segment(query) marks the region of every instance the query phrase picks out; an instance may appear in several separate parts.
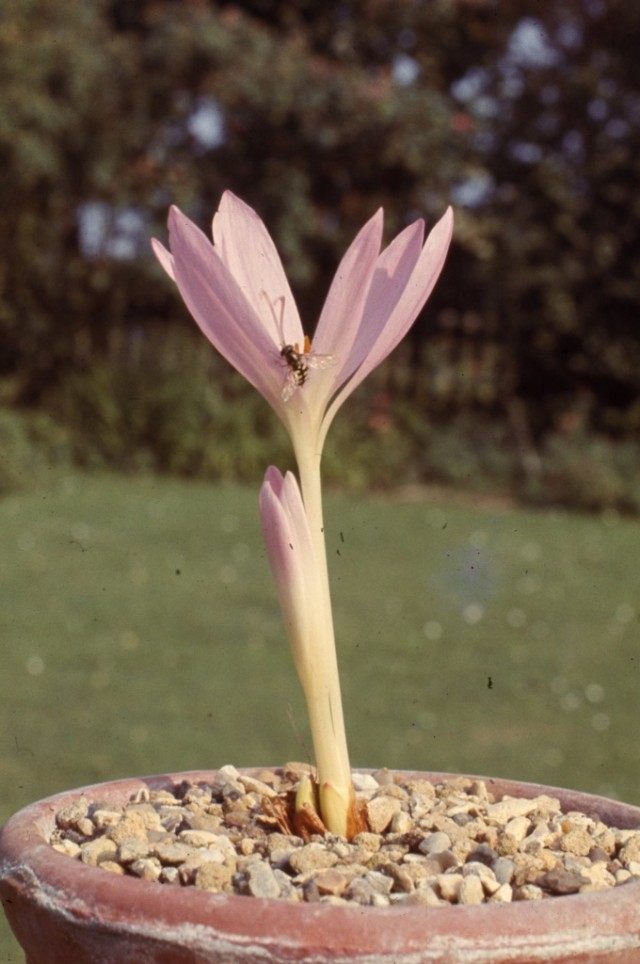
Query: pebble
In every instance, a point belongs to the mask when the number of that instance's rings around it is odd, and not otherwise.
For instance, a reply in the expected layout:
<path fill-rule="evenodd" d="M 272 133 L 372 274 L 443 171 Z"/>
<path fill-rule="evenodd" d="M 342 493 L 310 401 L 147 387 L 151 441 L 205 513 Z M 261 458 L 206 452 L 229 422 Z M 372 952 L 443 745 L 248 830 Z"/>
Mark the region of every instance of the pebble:
<path fill-rule="evenodd" d="M 619 859 L 627 866 L 632 862 L 636 863 L 640 862 L 640 833 L 634 833 L 633 836 L 629 837 L 620 850 Z"/>
<path fill-rule="evenodd" d="M 190 813 L 186 814 L 183 821 L 186 827 L 191 829 L 209 831 L 214 832 L 218 831 L 223 824 L 223 820 L 222 815 L 198 812 L 196 813 Z"/>
<path fill-rule="evenodd" d="M 315 877 L 314 880 L 320 894 L 332 894 L 336 896 L 340 896 L 346 888 L 349 882 L 349 878 L 342 872 L 334 868 L 330 868 L 320 871 Z"/>
<path fill-rule="evenodd" d="M 385 875 L 375 871 L 372 871 L 364 876 L 354 878 L 350 883 L 346 891 L 347 896 L 358 903 L 366 905 L 382 906 L 388 904 L 388 899 L 383 902 L 373 900 L 377 896 L 386 898 L 393 886 L 393 881 Z"/>
<path fill-rule="evenodd" d="M 93 810 L 92 819 L 97 829 L 103 830 L 119 822 L 122 816 L 122 810 L 102 809 Z"/>
<path fill-rule="evenodd" d="M 221 837 L 213 831 L 198 829 L 188 829 L 182 831 L 177 835 L 180 842 L 191 847 L 206 847 L 217 844 L 220 839 L 227 839 Z"/>
<path fill-rule="evenodd" d="M 82 796 L 79 800 L 61 809 L 56 815 L 56 822 L 58 827 L 65 830 L 70 828 L 77 829 L 77 822 L 87 816 L 89 807 L 89 802 Z"/>
<path fill-rule="evenodd" d="M 295 885 L 290 877 L 283 870 L 275 869 L 273 872 L 280 888 L 280 897 L 286 899 L 293 901 L 298 901 L 302 900 L 302 893 Z"/>
<path fill-rule="evenodd" d="M 234 867 L 214 862 L 208 862 L 201 865 L 195 873 L 194 883 L 197 888 L 216 892 L 223 892 L 231 889 L 231 883 L 234 873 Z"/>
<path fill-rule="evenodd" d="M 184 862 L 193 855 L 193 848 L 183 843 L 169 841 L 160 841 L 151 848 L 152 855 L 159 859 L 163 865 L 178 865 Z"/>
<path fill-rule="evenodd" d="M 143 816 L 136 812 L 125 815 L 115 824 L 109 826 L 106 830 L 106 836 L 117 844 L 119 844 L 130 838 L 147 839 L 147 827 Z"/>
<path fill-rule="evenodd" d="M 391 833 L 401 835 L 410 832 L 413 828 L 414 822 L 409 813 L 401 810 L 393 815 L 389 828 Z"/>
<path fill-rule="evenodd" d="M 362 793 L 369 791 L 374 792 L 378 789 L 380 784 L 378 782 L 371 774 L 355 773 L 353 776 L 354 791 Z"/>
<path fill-rule="evenodd" d="M 525 816 L 522 815 L 511 818 L 504 829 L 504 834 L 510 837 L 518 844 L 523 840 L 531 826 L 531 821 Z"/>
<path fill-rule="evenodd" d="M 464 876 L 459 890 L 458 899 L 459 904 L 479 904 L 483 902 L 485 895 L 482 882 L 478 876 L 472 875 Z"/>
<path fill-rule="evenodd" d="M 608 871 L 605 862 L 599 862 L 587 867 L 581 869 L 581 877 L 586 878 L 590 883 L 580 888 L 582 892 L 587 886 L 591 889 L 607 889 L 615 884 L 615 879 L 612 874 Z"/>
<path fill-rule="evenodd" d="M 538 900 L 542 899 L 544 895 L 541 887 L 533 884 L 523 884 L 514 890 L 513 894 L 514 900 Z"/>
<path fill-rule="evenodd" d="M 410 905 L 443 906 L 446 902 L 438 896 L 434 889 L 430 886 L 425 886 L 404 897 L 401 902 L 403 906 Z"/>
<path fill-rule="evenodd" d="M 507 903 L 513 901 L 513 890 L 509 883 L 505 883 L 500 885 L 498 889 L 492 894 L 490 900 L 493 902 L 502 902 Z"/>
<path fill-rule="evenodd" d="M 386 770 L 354 775 L 354 786 L 367 818 L 368 828 L 350 841 L 333 834 L 300 837 L 287 834 L 260 804 L 293 790 L 301 774 L 312 772 L 306 764 L 290 763 L 280 770 L 261 770 L 247 776 L 232 766 L 223 767 L 207 785 L 182 783 L 171 790 L 142 788 L 123 806 L 82 798 L 59 811 L 49 844 L 62 855 L 111 872 L 175 886 L 193 886 L 215 893 L 233 893 L 262 898 L 346 905 L 350 902 L 371 907 L 468 905 L 542 899 L 611 888 L 640 877 L 640 829 L 612 829 L 590 814 L 562 813 L 555 797 L 495 799 L 486 782 L 462 778 L 435 785 L 423 779 L 406 780 Z"/>
<path fill-rule="evenodd" d="M 392 797 L 384 796 L 378 796 L 366 802 L 366 812 L 369 825 L 372 832 L 377 833 L 383 833 L 389 826 L 394 816 L 400 811 L 401 805 L 399 800 Z"/>
<path fill-rule="evenodd" d="M 134 803 L 127 807 L 127 815 L 137 814 L 141 819 L 147 830 L 160 830 L 162 826 L 159 813 L 151 803 L 140 802 L 142 803 Z"/>
<path fill-rule="evenodd" d="M 501 857 L 496 860 L 492 866 L 496 881 L 501 885 L 510 884 L 513 879 L 515 868 L 514 862 L 507 858 Z"/>
<path fill-rule="evenodd" d="M 449 836 L 443 832 L 436 832 L 428 835 L 421 841 L 418 847 L 421 853 L 429 855 L 441 853 L 445 851 L 449 851 L 451 847 L 451 841 Z"/>
<path fill-rule="evenodd" d="M 462 866 L 463 877 L 474 876 L 479 879 L 486 894 L 490 896 L 498 890 L 501 885 L 497 880 L 495 875 L 492 869 L 481 863 L 477 862 L 468 862 Z"/>
<path fill-rule="evenodd" d="M 81 852 L 80 844 L 68 839 L 63 839 L 53 843 L 52 845 L 55 850 L 67 856 L 74 857 L 79 857 Z"/>
<path fill-rule="evenodd" d="M 293 851 L 289 859 L 289 864 L 292 870 L 297 874 L 304 874 L 314 870 L 324 869 L 335 865 L 338 861 L 338 857 L 331 851 L 326 849 L 319 843 L 311 843 Z"/>
<path fill-rule="evenodd" d="M 280 886 L 274 872 L 268 863 L 261 862 L 256 862 L 247 870 L 247 889 L 250 894 L 256 897 L 273 898 L 280 896 Z"/>
<path fill-rule="evenodd" d="M 156 857 L 146 857 L 135 861 L 130 864 L 128 869 L 132 874 L 145 880 L 155 881 L 159 879 L 162 871 L 162 864 Z"/>
<path fill-rule="evenodd" d="M 357 847 L 364 848 L 364 850 L 373 853 L 379 850 L 382 842 L 382 838 L 380 834 L 365 831 L 360 833 L 354 838 L 353 842 Z"/>
<path fill-rule="evenodd" d="M 167 866 L 162 868 L 159 879 L 162 883 L 173 884 L 181 884 L 179 868 L 171 866 Z"/>
<path fill-rule="evenodd" d="M 273 797 L 277 795 L 275 790 L 265 782 L 250 776 L 241 774 L 238 778 L 240 783 L 244 786 L 247 791 L 253 792 L 259 794 L 260 796 Z"/>
<path fill-rule="evenodd" d="M 202 850 L 193 854 L 182 863 L 175 865 L 165 865 L 165 867 L 174 866 L 178 872 L 181 883 L 186 884 L 193 883 L 198 870 L 204 865 L 210 863 L 221 865 L 225 865 L 235 870 L 237 863 L 234 855 L 233 861 L 224 858 L 220 851 Z"/>
<path fill-rule="evenodd" d="M 394 774 L 386 768 L 380 768 L 371 775 L 378 785 L 379 786 L 394 785 Z"/>
<path fill-rule="evenodd" d="M 118 859 L 124 864 L 146 857 L 149 853 L 150 849 L 150 844 L 148 840 L 132 837 L 130 838 L 125 838 L 120 844 L 118 848 Z"/>
<path fill-rule="evenodd" d="M 117 850 L 117 844 L 113 841 L 105 837 L 100 837 L 82 844 L 80 847 L 80 858 L 83 863 L 89 866 L 96 866 L 103 860 L 109 860 L 115 857 Z"/>
<path fill-rule="evenodd" d="M 457 901 L 458 899 L 464 878 L 461 873 L 454 873 L 446 874 L 447 873 L 438 875 L 437 883 L 441 898 L 453 903 Z"/>
<path fill-rule="evenodd" d="M 502 825 L 506 825 L 513 817 L 526 816 L 531 813 L 536 809 L 536 803 L 535 799 L 527 799 L 506 797 L 497 803 L 491 804 L 487 807 L 487 814 L 488 818 Z"/>
<path fill-rule="evenodd" d="M 382 872 L 391 877 L 394 882 L 394 889 L 403 893 L 411 893 L 415 888 L 415 882 L 413 877 L 404 865 L 390 862 L 381 867 Z"/>
<path fill-rule="evenodd" d="M 584 884 L 588 882 L 582 875 L 574 871 L 561 869 L 550 870 L 538 879 L 537 884 L 547 890 L 559 895 L 577 893 Z"/>
<path fill-rule="evenodd" d="M 590 851 L 593 845 L 593 840 L 589 833 L 583 829 L 577 828 L 569 831 L 560 839 L 560 849 L 565 852 L 580 856 L 586 856 Z"/>

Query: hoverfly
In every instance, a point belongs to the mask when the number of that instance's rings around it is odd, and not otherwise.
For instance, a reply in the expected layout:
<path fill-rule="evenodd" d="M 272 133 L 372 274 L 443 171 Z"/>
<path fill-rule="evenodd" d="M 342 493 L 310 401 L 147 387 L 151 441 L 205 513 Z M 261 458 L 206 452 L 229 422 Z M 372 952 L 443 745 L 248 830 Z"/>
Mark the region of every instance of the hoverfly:
<path fill-rule="evenodd" d="M 333 355 L 325 354 L 319 354 L 312 352 L 310 338 L 305 334 L 302 349 L 297 343 L 293 344 L 285 343 L 283 327 L 284 305 L 285 301 L 281 295 L 273 304 L 265 292 L 261 292 L 267 301 L 281 341 L 280 357 L 288 368 L 281 392 L 281 397 L 284 402 L 288 401 L 296 390 L 306 383 L 310 369 L 323 370 L 334 364 L 335 360 Z M 279 306 L 277 314 L 275 305 Z"/>
<path fill-rule="evenodd" d="M 286 376 L 281 392 L 281 397 L 284 402 L 288 401 L 296 389 L 304 385 L 308 377 L 309 369 L 323 370 L 334 364 L 334 357 L 330 355 L 317 354 L 312 352 L 310 339 L 306 335 L 302 351 L 299 350 L 298 345 L 285 345 L 281 348 L 280 355 L 284 360 L 289 369 Z"/>

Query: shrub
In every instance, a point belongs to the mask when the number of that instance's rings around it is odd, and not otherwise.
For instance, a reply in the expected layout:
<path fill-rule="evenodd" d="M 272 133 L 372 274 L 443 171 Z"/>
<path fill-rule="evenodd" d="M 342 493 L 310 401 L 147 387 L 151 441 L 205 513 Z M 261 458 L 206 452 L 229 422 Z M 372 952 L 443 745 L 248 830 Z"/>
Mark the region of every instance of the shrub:
<path fill-rule="evenodd" d="M 105 356 L 69 373 L 46 397 L 47 416 L 18 416 L 4 411 L 5 461 L 5 488 L 30 473 L 33 460 L 71 458 L 80 466 L 111 468 L 120 471 L 148 471 L 215 480 L 257 481 L 271 462 L 284 469 L 292 464 L 291 448 L 277 419 L 257 393 L 192 331 L 178 328 L 135 332 L 114 332 Z M 436 483 L 483 492 L 499 491 L 538 505 L 553 504 L 593 511 L 610 508 L 640 513 L 640 444 L 581 431 L 558 432 L 543 439 L 535 452 L 531 441 L 523 457 L 521 436 L 505 414 L 473 408 L 434 411 L 429 400 L 426 361 L 416 373 L 400 351 L 356 392 L 329 432 L 324 458 L 324 478 L 349 489 L 390 488 L 410 482 Z M 50 419 L 52 415 L 65 426 L 65 431 Z"/>
<path fill-rule="evenodd" d="M 555 504 L 592 511 L 607 509 L 615 509 L 625 512 L 640 512 L 640 444 L 629 440 L 617 440 L 581 431 L 572 435 L 555 434 L 547 438 L 542 447 L 540 472 L 523 493 L 528 500 L 540 504 Z"/>
<path fill-rule="evenodd" d="M 44 472 L 56 467 L 67 466 L 71 463 L 71 449 L 68 432 L 44 413 L 25 413 L 5 407 L 0 407 L 0 496 L 22 488 L 41 479 Z"/>
<path fill-rule="evenodd" d="M 512 490 L 516 482 L 518 463 L 515 445 L 506 425 L 496 419 L 464 413 L 446 422 L 439 422 L 427 427 L 420 457 L 420 474 L 425 481 L 437 482 L 482 492 L 491 489 Z"/>
<path fill-rule="evenodd" d="M 47 396 L 46 405 L 71 430 L 75 462 L 86 467 L 109 467 L 121 471 L 153 471 L 215 479 L 253 479 L 260 476 L 266 459 L 273 459 L 286 447 L 284 432 L 256 393 L 207 346 L 179 329 L 160 332 L 138 332 L 135 339 L 121 333 L 114 334 L 105 358 L 68 374 Z"/>

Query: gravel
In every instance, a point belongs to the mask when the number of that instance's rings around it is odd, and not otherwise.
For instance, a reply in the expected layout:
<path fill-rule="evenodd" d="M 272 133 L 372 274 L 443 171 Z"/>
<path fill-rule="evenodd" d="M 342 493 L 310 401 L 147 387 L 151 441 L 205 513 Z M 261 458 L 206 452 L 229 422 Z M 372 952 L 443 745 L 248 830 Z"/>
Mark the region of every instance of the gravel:
<path fill-rule="evenodd" d="M 379 906 L 423 905 L 429 907 L 536 900 L 611 888 L 640 877 L 640 830 L 609 828 L 592 814 L 561 811 L 559 801 L 549 796 L 495 799 L 483 781 L 461 778 L 434 785 L 424 780 L 406 780 L 387 771 L 354 775 L 354 785 L 370 828 L 350 841 L 333 834 L 313 834 L 306 839 L 283 831 L 277 806 L 294 788 L 305 765 L 291 764 L 248 777 L 229 765 L 216 772 L 210 784 L 182 783 L 172 791 L 144 789 L 122 807 L 82 798 L 59 811 L 49 843 L 59 853 L 110 873 L 133 876 L 171 886 L 191 886 L 211 892 L 298 901 Z"/>

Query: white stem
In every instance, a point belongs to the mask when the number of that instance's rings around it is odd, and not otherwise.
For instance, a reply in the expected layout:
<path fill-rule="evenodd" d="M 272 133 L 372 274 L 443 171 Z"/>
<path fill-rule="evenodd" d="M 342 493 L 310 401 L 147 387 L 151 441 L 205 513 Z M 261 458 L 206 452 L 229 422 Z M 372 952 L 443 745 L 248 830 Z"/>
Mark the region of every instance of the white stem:
<path fill-rule="evenodd" d="M 320 464 L 321 450 L 312 448 L 306 439 L 300 441 L 294 437 L 294 445 L 299 471 L 302 494 L 312 538 L 318 570 L 317 590 L 320 596 L 314 609 L 321 624 L 317 628 L 317 651 L 313 653 L 313 664 L 304 675 L 302 682 L 306 697 L 320 787 L 328 783 L 345 802 L 344 821 L 351 793 L 351 777 L 342 705 L 332 614 L 322 508 Z M 341 826 L 328 828 L 343 833 L 345 829 Z"/>

